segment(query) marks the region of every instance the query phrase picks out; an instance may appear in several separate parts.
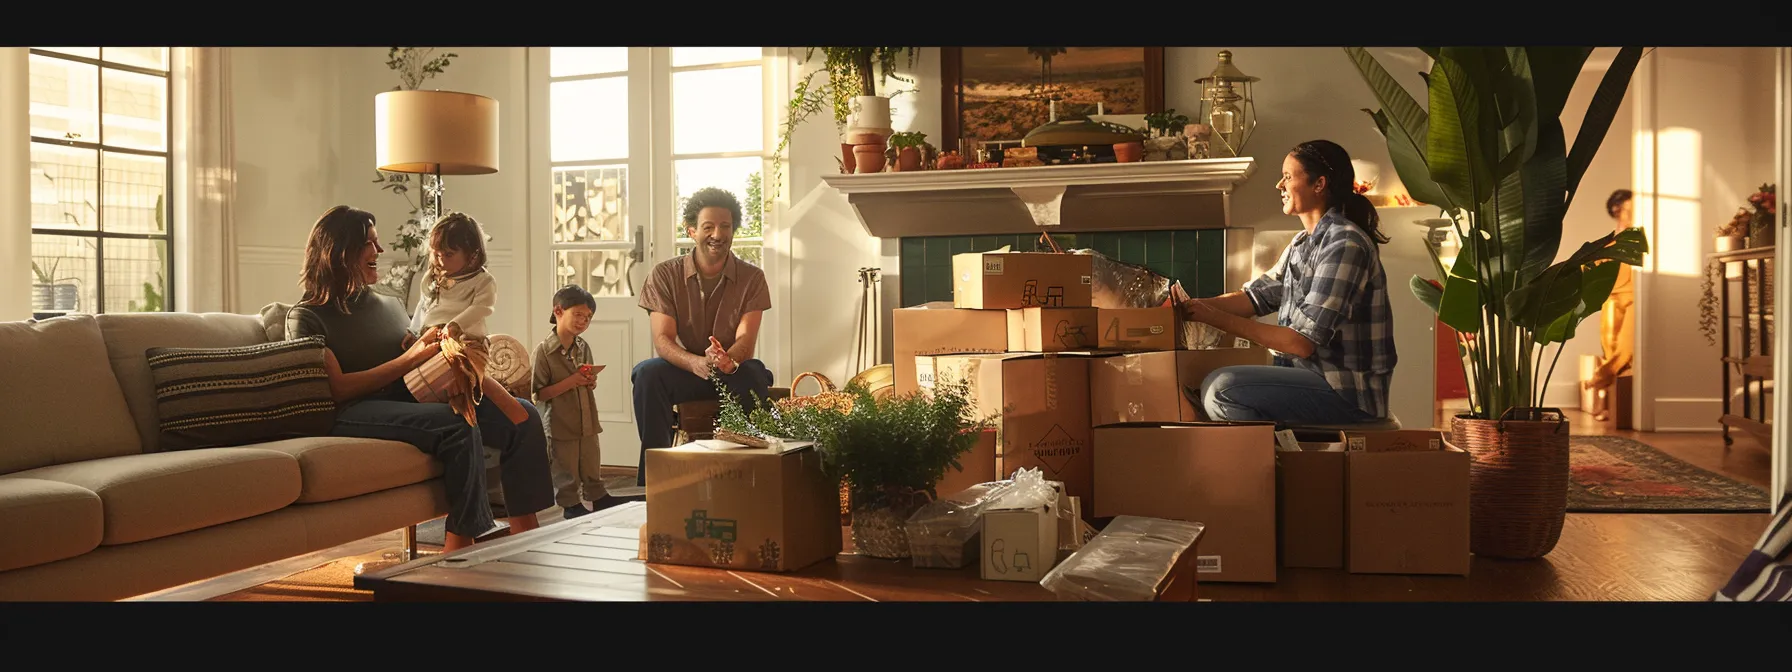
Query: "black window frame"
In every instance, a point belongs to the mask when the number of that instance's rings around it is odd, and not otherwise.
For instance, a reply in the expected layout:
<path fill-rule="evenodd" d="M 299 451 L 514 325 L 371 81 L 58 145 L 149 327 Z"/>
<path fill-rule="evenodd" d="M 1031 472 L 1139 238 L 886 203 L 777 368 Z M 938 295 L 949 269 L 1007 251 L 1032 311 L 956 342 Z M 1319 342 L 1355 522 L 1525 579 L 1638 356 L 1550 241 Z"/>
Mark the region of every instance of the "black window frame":
<path fill-rule="evenodd" d="M 106 60 L 105 47 L 98 47 L 100 58 L 95 58 L 35 47 L 28 50 L 31 55 L 95 66 L 99 69 L 95 102 L 97 142 L 31 135 L 30 140 L 33 144 L 53 145 L 95 151 L 96 163 L 94 170 L 96 189 L 94 230 L 30 227 L 34 238 L 39 235 L 92 239 L 94 243 L 95 305 L 91 311 L 72 311 L 68 312 L 96 315 L 106 313 L 106 273 L 105 244 L 107 240 L 144 240 L 164 242 L 163 266 L 162 312 L 176 312 L 177 300 L 175 273 L 176 240 L 175 235 L 175 138 L 174 47 L 166 47 L 167 69 L 161 70 Z M 108 69 L 138 74 L 163 77 L 165 89 L 165 150 L 158 151 L 106 145 L 104 113 L 105 97 L 104 71 Z M 105 157 L 109 153 L 163 158 L 165 171 L 162 203 L 164 230 L 159 233 L 108 232 L 105 226 Z M 33 306 L 34 317 L 41 319 L 63 315 L 62 311 L 40 312 Z"/>

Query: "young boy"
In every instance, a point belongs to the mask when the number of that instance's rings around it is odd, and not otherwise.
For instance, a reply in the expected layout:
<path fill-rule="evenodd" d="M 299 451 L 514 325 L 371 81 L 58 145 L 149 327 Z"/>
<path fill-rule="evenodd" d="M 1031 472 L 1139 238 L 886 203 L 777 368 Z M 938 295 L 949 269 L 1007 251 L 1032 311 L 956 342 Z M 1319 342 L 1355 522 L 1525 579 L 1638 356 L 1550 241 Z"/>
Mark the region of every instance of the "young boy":
<path fill-rule="evenodd" d="M 600 476 L 601 458 L 598 436 L 602 431 L 595 403 L 594 389 L 596 377 L 602 368 L 593 364 L 591 350 L 581 335 L 588 327 L 595 307 L 594 296 L 578 285 L 566 285 L 554 295 L 550 323 L 555 325 L 554 332 L 535 347 L 532 359 L 534 397 L 546 425 L 557 504 L 564 509 L 564 518 L 571 519 L 622 503 L 607 492 Z"/>

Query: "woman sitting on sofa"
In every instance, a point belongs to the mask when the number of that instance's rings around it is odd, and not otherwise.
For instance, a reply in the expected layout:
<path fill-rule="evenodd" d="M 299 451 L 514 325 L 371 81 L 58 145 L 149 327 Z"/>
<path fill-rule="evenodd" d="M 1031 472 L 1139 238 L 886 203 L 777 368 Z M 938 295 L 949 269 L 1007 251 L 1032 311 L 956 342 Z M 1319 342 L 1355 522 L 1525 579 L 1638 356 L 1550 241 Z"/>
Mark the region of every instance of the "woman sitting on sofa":
<path fill-rule="evenodd" d="M 489 377 L 483 379 L 485 399 L 476 409 L 477 427 L 472 427 L 446 403 L 417 403 L 402 377 L 440 352 L 440 334 L 433 328 L 419 336 L 408 331 L 409 316 L 400 301 L 370 290 L 378 280 L 377 258 L 382 251 L 373 214 L 346 205 L 333 207 L 319 218 L 309 235 L 301 277 L 302 298 L 287 314 L 286 337 L 323 336 L 330 389 L 339 406 L 334 435 L 393 440 L 410 444 L 442 462 L 450 511 L 446 521 L 446 551 L 467 546 L 496 529 L 488 501 L 482 443 L 501 449 L 501 478 L 508 510 L 510 533 L 536 528 L 536 512 L 555 506 L 544 428 L 536 409 L 527 401 L 513 397 Z"/>

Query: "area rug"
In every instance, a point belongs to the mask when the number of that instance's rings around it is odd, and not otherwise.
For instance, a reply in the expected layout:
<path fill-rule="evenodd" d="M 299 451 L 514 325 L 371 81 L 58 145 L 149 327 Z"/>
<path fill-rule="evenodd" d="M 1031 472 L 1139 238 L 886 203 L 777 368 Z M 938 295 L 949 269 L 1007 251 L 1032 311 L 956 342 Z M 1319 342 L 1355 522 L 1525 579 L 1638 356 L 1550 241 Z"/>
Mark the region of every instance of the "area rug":
<path fill-rule="evenodd" d="M 355 568 L 362 563 L 383 560 L 383 552 L 365 555 L 343 558 L 279 579 L 245 589 L 211 598 L 205 601 L 228 602 L 291 601 L 349 602 L 372 602 L 372 592 L 353 589 Z"/>
<path fill-rule="evenodd" d="M 1628 438 L 1608 436 L 1576 436 L 1571 439 L 1570 476 L 1567 511 L 1602 513 L 1713 513 L 1736 512 L 1764 513 L 1769 511 L 1769 502 L 1764 490 L 1706 470 L 1669 455 L 1651 446 Z"/>
<path fill-rule="evenodd" d="M 636 477 L 633 473 L 623 476 L 611 476 L 603 479 L 607 490 L 612 496 L 627 498 L 644 498 L 644 488 L 635 484 Z M 423 544 L 441 546 L 445 544 L 445 518 L 439 518 L 418 525 L 417 531 L 418 543 Z M 505 524 L 500 520 L 499 525 Z"/>

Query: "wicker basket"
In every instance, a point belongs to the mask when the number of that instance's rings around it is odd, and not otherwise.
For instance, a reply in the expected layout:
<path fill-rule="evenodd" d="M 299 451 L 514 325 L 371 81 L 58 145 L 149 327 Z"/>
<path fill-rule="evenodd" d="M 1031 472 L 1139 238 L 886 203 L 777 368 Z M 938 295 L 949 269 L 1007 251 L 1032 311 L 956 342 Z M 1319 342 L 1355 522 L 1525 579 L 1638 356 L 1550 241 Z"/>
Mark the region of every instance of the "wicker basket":
<path fill-rule="evenodd" d="M 1508 559 L 1528 559 L 1546 556 L 1558 542 L 1565 518 L 1569 477 L 1570 433 L 1566 418 L 1558 409 L 1521 409 L 1538 420 L 1512 419 L 1514 408 L 1497 420 L 1481 420 L 1459 415 L 1452 419 L 1451 440 L 1470 455 L 1470 549 L 1477 556 Z"/>

